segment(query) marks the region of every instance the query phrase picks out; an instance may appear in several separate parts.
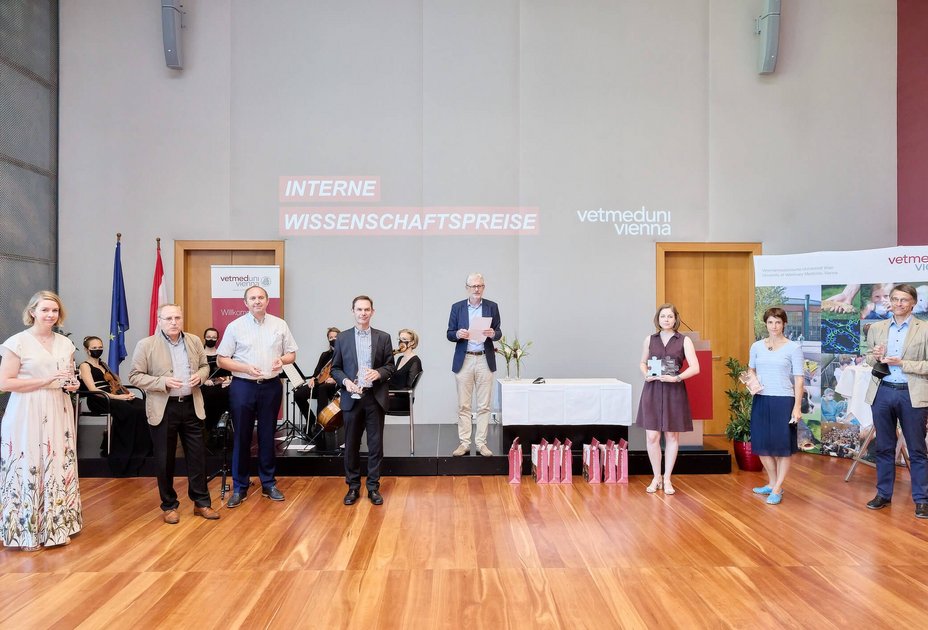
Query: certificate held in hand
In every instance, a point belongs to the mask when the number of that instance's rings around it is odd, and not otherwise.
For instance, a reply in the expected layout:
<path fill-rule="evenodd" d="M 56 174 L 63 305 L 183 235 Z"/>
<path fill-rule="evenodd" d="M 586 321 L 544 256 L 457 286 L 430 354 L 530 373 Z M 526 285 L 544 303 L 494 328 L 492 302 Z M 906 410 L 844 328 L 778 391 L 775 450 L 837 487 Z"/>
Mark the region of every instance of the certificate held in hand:
<path fill-rule="evenodd" d="M 747 388 L 753 396 L 763 390 L 763 386 L 760 382 L 755 373 L 748 371 L 744 371 L 739 374 L 739 379 Z"/>
<path fill-rule="evenodd" d="M 492 318 L 480 316 L 482 317 L 476 317 L 471 320 L 470 328 L 468 329 L 469 337 L 469 341 L 478 343 L 482 343 L 486 341 L 487 337 L 484 333 L 485 330 L 490 329 Z"/>

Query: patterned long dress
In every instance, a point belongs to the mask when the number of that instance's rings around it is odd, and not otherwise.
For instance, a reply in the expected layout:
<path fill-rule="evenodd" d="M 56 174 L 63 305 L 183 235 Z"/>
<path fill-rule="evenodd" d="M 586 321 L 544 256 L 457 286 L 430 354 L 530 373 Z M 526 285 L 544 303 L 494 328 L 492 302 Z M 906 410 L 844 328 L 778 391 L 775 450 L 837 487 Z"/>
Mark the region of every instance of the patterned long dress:
<path fill-rule="evenodd" d="M 54 382 L 45 388 L 25 393 L 12 392 L 0 425 L 0 537 L 5 546 L 32 547 L 40 545 L 51 546 L 67 543 L 68 536 L 81 531 L 82 521 L 75 446 L 76 430 L 74 410 L 70 396 Z M 9 338 L 0 347 L 0 353 L 5 359 L 12 351 L 21 359 L 20 378 L 49 376 L 71 360 L 75 349 L 73 343 L 64 336 L 56 334 L 51 352 L 47 351 L 31 333 L 24 331 Z"/>

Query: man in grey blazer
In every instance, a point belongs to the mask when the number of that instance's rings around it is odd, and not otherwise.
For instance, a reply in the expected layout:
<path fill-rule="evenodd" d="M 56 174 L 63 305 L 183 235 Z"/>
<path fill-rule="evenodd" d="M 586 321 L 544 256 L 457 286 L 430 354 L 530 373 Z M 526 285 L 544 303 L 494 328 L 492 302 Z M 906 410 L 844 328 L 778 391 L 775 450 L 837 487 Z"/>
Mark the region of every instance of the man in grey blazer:
<path fill-rule="evenodd" d="M 367 491 L 369 500 L 375 505 L 384 504 L 380 490 L 380 469 L 383 456 L 383 432 L 388 401 L 388 382 L 395 371 L 390 334 L 370 327 L 370 321 L 374 313 L 372 298 L 362 295 L 355 298 L 352 303 L 355 326 L 338 334 L 335 341 L 331 375 L 339 385 L 341 392 L 340 403 L 345 425 L 345 446 L 344 461 L 348 491 L 343 501 L 345 505 L 354 505 L 360 497 L 360 443 L 362 434 L 367 431 L 368 461 Z"/>
<path fill-rule="evenodd" d="M 199 384 L 209 376 L 209 366 L 200 338 L 183 333 L 183 315 L 180 306 L 166 303 L 158 308 L 159 329 L 155 334 L 139 341 L 134 352 L 129 380 L 131 384 L 146 392 L 146 410 L 158 466 L 157 480 L 164 523 L 175 524 L 179 521 L 178 509 L 179 504 L 173 484 L 177 438 L 181 439 L 185 455 L 188 473 L 188 496 L 194 503 L 193 514 L 210 520 L 219 519 L 219 514 L 211 508 L 211 500 L 206 480 L 205 445 L 203 437 L 205 410 Z"/>
<path fill-rule="evenodd" d="M 896 424 L 900 424 L 910 456 L 911 489 L 916 517 L 928 519 L 928 456 L 926 452 L 926 422 L 928 418 L 928 323 L 915 318 L 913 310 L 918 298 L 916 289 L 907 283 L 894 286 L 890 296 L 892 318 L 871 325 L 867 335 L 868 352 L 866 362 L 871 365 L 882 361 L 889 369 L 889 374 L 883 378 L 872 377 L 865 400 L 871 405 L 874 424 L 876 431 L 877 495 L 866 505 L 875 511 L 889 505 L 893 494 L 896 466 L 894 461 L 896 442 Z"/>

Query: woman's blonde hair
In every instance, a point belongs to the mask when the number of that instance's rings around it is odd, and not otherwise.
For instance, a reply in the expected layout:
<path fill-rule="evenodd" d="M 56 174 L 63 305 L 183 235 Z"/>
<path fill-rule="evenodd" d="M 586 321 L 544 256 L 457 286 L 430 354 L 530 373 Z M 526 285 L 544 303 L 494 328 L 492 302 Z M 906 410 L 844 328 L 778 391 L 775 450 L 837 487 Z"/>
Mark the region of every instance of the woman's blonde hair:
<path fill-rule="evenodd" d="M 66 316 L 65 309 L 60 298 L 55 292 L 44 290 L 36 293 L 32 296 L 24 310 L 22 316 L 22 320 L 25 325 L 30 326 L 35 323 L 35 318 L 33 312 L 37 307 L 39 302 L 43 300 L 47 300 L 55 302 L 59 308 L 59 315 L 55 325 L 61 325 L 64 321 Z"/>
<path fill-rule="evenodd" d="M 410 349 L 414 349 L 418 346 L 419 338 L 416 332 L 410 329 L 403 328 L 399 331 L 398 335 L 401 335 L 405 333 L 409 335 L 411 342 L 406 346 Z"/>

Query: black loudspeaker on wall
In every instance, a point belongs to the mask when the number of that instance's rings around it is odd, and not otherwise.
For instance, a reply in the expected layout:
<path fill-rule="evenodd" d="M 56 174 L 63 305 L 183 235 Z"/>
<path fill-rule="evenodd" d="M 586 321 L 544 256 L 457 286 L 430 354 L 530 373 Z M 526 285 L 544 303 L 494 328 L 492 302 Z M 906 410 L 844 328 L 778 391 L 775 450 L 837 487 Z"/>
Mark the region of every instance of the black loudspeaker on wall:
<path fill-rule="evenodd" d="M 163 45 L 166 65 L 170 68 L 177 69 L 183 69 L 182 44 L 181 30 L 183 26 L 183 6 L 179 0 L 159 0 L 161 8 L 163 39 Z"/>
<path fill-rule="evenodd" d="M 775 71 L 778 53 L 780 17 L 781 0 L 763 0 L 762 14 L 755 19 L 755 34 L 760 36 L 758 63 L 758 74 L 769 74 Z"/>

